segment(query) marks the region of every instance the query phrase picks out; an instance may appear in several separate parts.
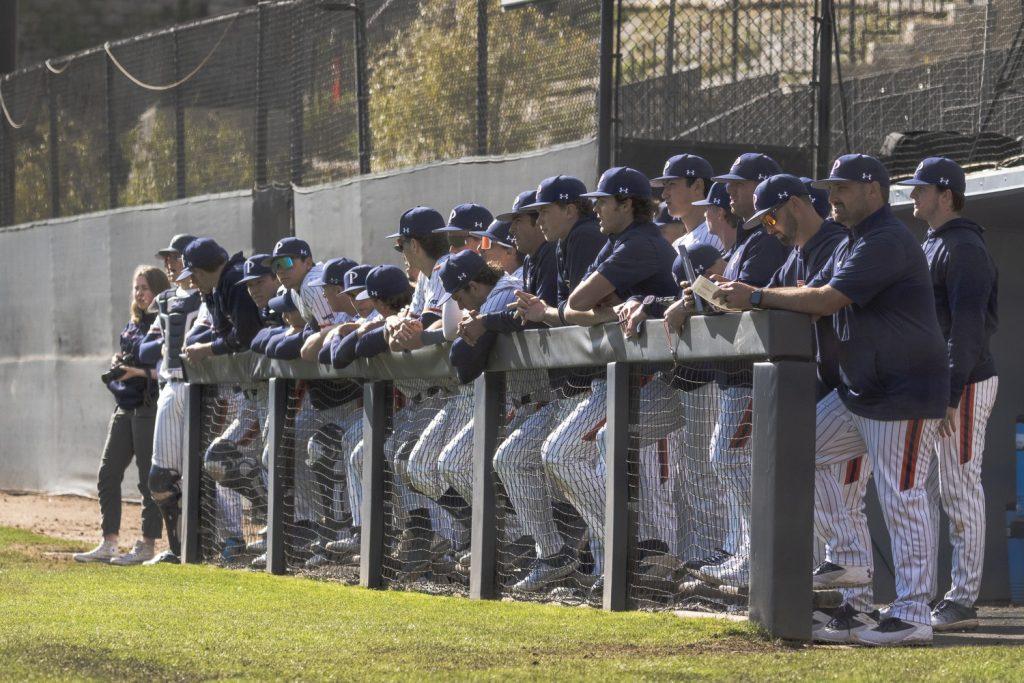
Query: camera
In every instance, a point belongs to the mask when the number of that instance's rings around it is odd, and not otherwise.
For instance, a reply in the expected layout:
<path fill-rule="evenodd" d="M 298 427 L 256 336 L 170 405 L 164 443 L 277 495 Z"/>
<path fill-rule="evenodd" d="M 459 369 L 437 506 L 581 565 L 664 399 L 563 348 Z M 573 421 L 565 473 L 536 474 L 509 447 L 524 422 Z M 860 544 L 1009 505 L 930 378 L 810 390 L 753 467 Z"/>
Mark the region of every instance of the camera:
<path fill-rule="evenodd" d="M 126 373 L 126 367 L 137 365 L 137 362 L 132 354 L 124 354 L 119 361 L 115 364 L 107 371 L 102 374 L 100 378 L 102 383 L 105 385 L 122 378 Z"/>

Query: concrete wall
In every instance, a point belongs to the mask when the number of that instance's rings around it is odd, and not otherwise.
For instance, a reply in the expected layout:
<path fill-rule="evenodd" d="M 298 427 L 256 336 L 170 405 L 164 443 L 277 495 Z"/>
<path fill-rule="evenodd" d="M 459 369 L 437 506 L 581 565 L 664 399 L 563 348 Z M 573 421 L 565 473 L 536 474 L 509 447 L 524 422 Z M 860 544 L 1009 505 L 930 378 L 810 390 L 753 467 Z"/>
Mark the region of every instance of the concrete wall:
<path fill-rule="evenodd" d="M 309 241 L 315 258 L 321 260 L 337 256 L 346 256 L 365 263 L 401 263 L 401 258 L 384 237 L 397 231 L 399 217 L 407 209 L 418 204 L 431 206 L 447 216 L 453 206 L 466 202 L 480 203 L 495 213 L 508 211 L 518 192 L 536 187 L 543 178 L 558 174 L 575 175 L 591 186 L 596 180 L 596 142 L 584 141 L 524 155 L 480 158 L 437 163 L 406 170 L 370 176 L 309 189 L 297 189 L 295 195 L 295 234 Z"/>
<path fill-rule="evenodd" d="M 118 334 L 128 320 L 132 272 L 138 264 L 156 264 L 153 254 L 178 231 L 212 235 L 233 250 L 250 249 L 251 200 L 248 192 L 183 200 L 166 205 L 134 208 L 25 225 L 0 232 L 0 319 L 0 435 L 0 488 L 95 495 L 95 477 L 114 400 L 99 379 L 116 347 Z M 125 477 L 124 491 L 138 496 L 132 467 Z"/>

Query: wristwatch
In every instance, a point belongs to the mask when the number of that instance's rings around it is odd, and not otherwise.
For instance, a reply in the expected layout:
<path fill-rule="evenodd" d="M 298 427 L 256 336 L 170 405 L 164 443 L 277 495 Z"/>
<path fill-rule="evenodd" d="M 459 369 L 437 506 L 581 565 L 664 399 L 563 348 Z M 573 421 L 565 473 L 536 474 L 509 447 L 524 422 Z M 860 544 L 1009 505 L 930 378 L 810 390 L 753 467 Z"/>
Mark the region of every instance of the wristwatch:
<path fill-rule="evenodd" d="M 751 293 L 750 298 L 750 304 L 753 309 L 762 310 L 762 305 L 763 289 L 758 289 Z"/>

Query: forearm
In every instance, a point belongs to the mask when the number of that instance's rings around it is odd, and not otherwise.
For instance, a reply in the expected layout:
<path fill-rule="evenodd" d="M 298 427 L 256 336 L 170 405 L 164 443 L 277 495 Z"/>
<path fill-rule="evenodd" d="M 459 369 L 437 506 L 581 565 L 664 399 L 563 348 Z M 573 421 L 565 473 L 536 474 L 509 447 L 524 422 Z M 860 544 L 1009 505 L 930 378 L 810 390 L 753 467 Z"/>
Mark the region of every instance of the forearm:
<path fill-rule="evenodd" d="M 576 325 L 586 327 L 616 321 L 617 317 L 612 308 L 600 306 L 590 310 L 582 311 L 578 311 L 566 306 L 563 312 L 563 317 L 568 325 Z"/>
<path fill-rule="evenodd" d="M 827 288 L 797 287 L 762 289 L 761 308 L 785 310 L 816 316 L 830 316 L 842 307 L 835 304 L 828 295 Z"/>

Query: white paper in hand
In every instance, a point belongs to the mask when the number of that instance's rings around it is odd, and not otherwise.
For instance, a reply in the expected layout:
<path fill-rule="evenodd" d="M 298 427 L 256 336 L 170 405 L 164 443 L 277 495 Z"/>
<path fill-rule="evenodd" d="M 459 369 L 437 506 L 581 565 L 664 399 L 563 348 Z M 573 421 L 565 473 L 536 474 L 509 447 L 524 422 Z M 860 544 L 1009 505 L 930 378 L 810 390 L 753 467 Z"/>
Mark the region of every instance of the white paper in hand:
<path fill-rule="evenodd" d="M 716 283 L 702 275 L 692 283 L 692 291 L 706 301 L 720 309 L 731 311 L 738 311 L 742 309 L 733 308 L 722 302 L 721 298 L 716 298 L 715 294 L 721 291 L 719 287 Z"/>
<path fill-rule="evenodd" d="M 442 318 L 443 332 L 444 336 L 447 341 L 454 341 L 458 336 L 458 326 L 462 318 L 462 312 L 458 305 L 454 299 L 449 299 L 443 304 L 442 311 Z"/>

